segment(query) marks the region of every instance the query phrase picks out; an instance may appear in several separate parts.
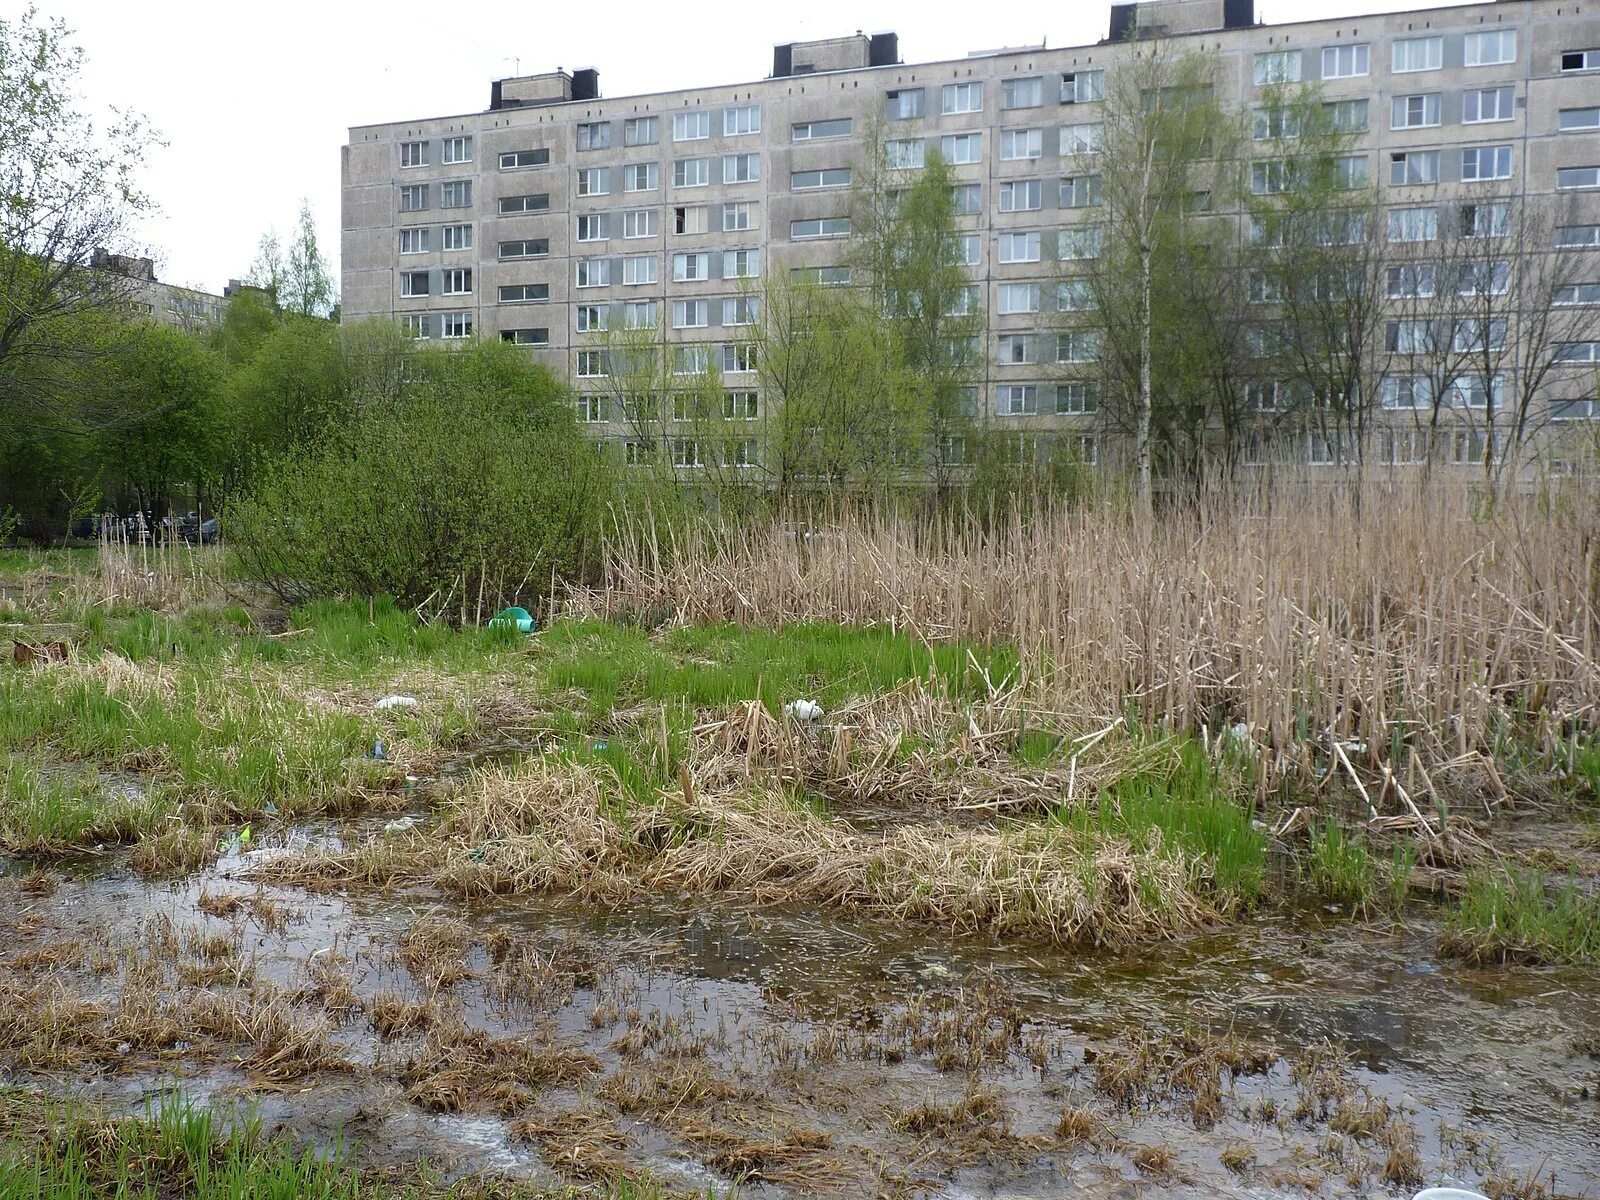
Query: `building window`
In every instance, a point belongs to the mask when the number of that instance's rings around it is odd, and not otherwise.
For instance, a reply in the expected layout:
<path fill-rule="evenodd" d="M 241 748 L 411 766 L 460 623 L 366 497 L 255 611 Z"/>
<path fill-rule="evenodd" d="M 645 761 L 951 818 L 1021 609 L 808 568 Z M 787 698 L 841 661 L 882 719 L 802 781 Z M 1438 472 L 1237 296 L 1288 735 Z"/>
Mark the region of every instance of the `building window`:
<path fill-rule="evenodd" d="M 581 394 L 575 400 L 577 419 L 582 423 L 604 423 L 604 398 L 597 394 Z"/>
<path fill-rule="evenodd" d="M 945 310 L 945 315 L 956 317 L 975 315 L 980 310 L 980 288 L 976 285 L 964 285 L 953 289 Z"/>
<path fill-rule="evenodd" d="M 1396 130 L 1435 127 L 1440 124 L 1441 103 L 1439 93 L 1395 96 L 1392 106 L 1392 128 Z"/>
<path fill-rule="evenodd" d="M 1435 150 L 1395 152 L 1391 154 L 1390 185 L 1395 186 L 1436 184 L 1439 178 L 1439 152 Z"/>
<path fill-rule="evenodd" d="M 1392 243 L 1410 243 L 1431 242 L 1437 240 L 1439 228 L 1439 214 L 1436 208 L 1394 209 L 1387 214 L 1388 240 Z"/>
<path fill-rule="evenodd" d="M 549 333 L 548 328 L 523 328 L 519 329 L 502 330 L 501 341 L 515 345 L 549 345 Z"/>
<path fill-rule="evenodd" d="M 1004 212 L 1031 211 L 1042 209 L 1042 181 L 1035 179 L 1007 181 L 999 186 L 999 211 Z"/>
<path fill-rule="evenodd" d="M 1557 188 L 1561 190 L 1586 190 L 1600 188 L 1600 166 L 1558 168 L 1557 173 Z"/>
<path fill-rule="evenodd" d="M 1370 73 L 1370 47 L 1366 43 L 1323 48 L 1322 54 L 1322 78 L 1329 79 L 1363 77 Z"/>
<path fill-rule="evenodd" d="M 623 306 L 623 323 L 625 329 L 656 329 L 659 325 L 659 302 L 655 300 L 627 301 Z M 652 275 L 654 272 L 654 259 L 652 259 Z"/>
<path fill-rule="evenodd" d="M 1059 132 L 1059 153 L 1063 156 L 1098 153 L 1102 150 L 1104 125 L 1100 123 L 1081 123 L 1061 126 Z"/>
<path fill-rule="evenodd" d="M 891 120 L 903 120 L 923 117 L 925 107 L 924 90 L 920 88 L 894 90 L 887 93 L 886 116 Z"/>
<path fill-rule="evenodd" d="M 708 322 L 708 303 L 704 300 L 675 300 L 673 304 L 673 328 L 678 329 L 707 327 Z"/>
<path fill-rule="evenodd" d="M 940 141 L 941 153 L 948 162 L 955 165 L 969 165 L 981 162 L 982 154 L 982 133 L 968 133 L 943 136 Z"/>
<path fill-rule="evenodd" d="M 1510 264 L 1506 261 L 1465 263 L 1460 266 L 1457 278 L 1457 295 L 1475 297 L 1505 295 L 1509 288 Z"/>
<path fill-rule="evenodd" d="M 1514 88 L 1509 85 L 1491 88 L 1467 90 L 1463 98 L 1463 122 L 1469 124 L 1501 122 L 1514 120 Z"/>
<path fill-rule="evenodd" d="M 1404 73 L 1440 69 L 1442 65 L 1443 38 L 1438 36 L 1397 39 L 1393 45 L 1392 70 L 1396 73 Z"/>
<path fill-rule="evenodd" d="M 1555 346 L 1554 361 L 1565 364 L 1584 364 L 1600 362 L 1600 341 L 1559 343 Z"/>
<path fill-rule="evenodd" d="M 1578 132 L 1600 130 L 1600 107 L 1562 109 L 1559 114 L 1559 128 L 1561 132 Z"/>
<path fill-rule="evenodd" d="M 424 141 L 410 141 L 400 143 L 400 164 L 403 169 L 428 166 L 428 143 Z"/>
<path fill-rule="evenodd" d="M 1428 377 L 1413 375 L 1385 376 L 1380 383 L 1380 403 L 1385 410 L 1426 410 L 1432 407 L 1432 383 Z"/>
<path fill-rule="evenodd" d="M 467 180 L 443 182 L 440 186 L 440 208 L 452 208 L 469 207 L 472 202 L 472 182 Z"/>
<path fill-rule="evenodd" d="M 1096 302 L 1093 284 L 1085 279 L 1061 280 L 1057 285 L 1057 311 L 1070 312 L 1091 311 L 1096 308 Z"/>
<path fill-rule="evenodd" d="M 759 133 L 761 128 L 760 109 L 758 105 L 745 105 L 723 109 L 723 136 L 736 136 Z"/>
<path fill-rule="evenodd" d="M 750 230 L 753 226 L 754 203 L 747 201 L 725 203 L 721 208 L 722 228 L 723 232 L 740 232 Z"/>
<path fill-rule="evenodd" d="M 428 206 L 427 199 L 427 185 L 423 184 L 401 186 L 399 193 L 399 207 L 401 212 L 413 212 L 426 210 Z"/>
<path fill-rule="evenodd" d="M 1043 78 L 1035 76 L 1017 79 L 1007 79 L 1002 84 L 1002 109 L 1021 109 L 1041 107 L 1043 100 Z"/>
<path fill-rule="evenodd" d="M 829 218 L 798 219 L 791 222 L 791 238 L 797 240 L 816 238 L 827 238 L 848 237 L 851 231 L 851 221 L 849 217 L 827 217 Z"/>
<path fill-rule="evenodd" d="M 1029 415 L 1037 413 L 1037 386 L 1030 384 L 1013 384 L 996 387 L 996 411 L 998 416 Z"/>
<path fill-rule="evenodd" d="M 579 123 L 576 128 L 577 148 L 580 152 L 612 148 L 612 127 L 609 121 Z"/>
<path fill-rule="evenodd" d="M 955 215 L 976 215 L 981 212 L 982 192 L 980 183 L 954 184 L 952 191 Z"/>
<path fill-rule="evenodd" d="M 693 111 L 674 114 L 673 121 L 673 141 L 678 142 L 704 139 L 710 137 L 710 120 L 709 113 L 702 111 Z"/>
<path fill-rule="evenodd" d="M 1555 231 L 1554 240 L 1555 246 L 1563 248 L 1594 246 L 1600 246 L 1600 225 L 1559 226 Z"/>
<path fill-rule="evenodd" d="M 725 156 L 722 160 L 723 174 L 723 184 L 729 184 L 754 182 L 760 180 L 760 155 L 753 153 Z"/>
<path fill-rule="evenodd" d="M 657 235 L 659 231 L 659 213 L 654 208 L 623 211 L 623 239 L 649 238 Z"/>
<path fill-rule="evenodd" d="M 577 288 L 601 287 L 610 285 L 610 259 L 578 259 L 575 265 L 575 283 Z"/>
<path fill-rule="evenodd" d="M 441 322 L 441 337 L 448 339 L 463 339 L 472 337 L 473 327 L 473 317 L 471 312 L 442 313 Z"/>
<path fill-rule="evenodd" d="M 442 163 L 447 165 L 464 164 L 472 162 L 472 138 L 468 136 L 456 136 L 443 139 Z"/>
<path fill-rule="evenodd" d="M 549 298 L 549 285 L 542 283 L 526 283 L 500 286 L 498 290 L 499 303 L 512 304 L 546 302 Z"/>
<path fill-rule="evenodd" d="M 401 317 L 402 333 L 406 338 L 415 340 L 426 339 L 431 336 L 431 320 L 428 314 L 406 314 Z"/>
<path fill-rule="evenodd" d="M 792 137 L 794 141 L 815 140 L 849 137 L 853 131 L 853 122 L 851 118 L 831 119 L 797 123 L 792 126 Z"/>
<path fill-rule="evenodd" d="M 1300 82 L 1302 77 L 1302 56 L 1299 50 L 1256 53 L 1254 60 L 1254 82 L 1256 86 L 1266 86 Z"/>
<path fill-rule="evenodd" d="M 503 171 L 547 165 L 550 161 L 548 148 L 536 148 L 502 153 L 499 156 L 499 169 Z"/>
<path fill-rule="evenodd" d="M 1019 232 L 999 234 L 999 263 L 1011 263 L 1039 262 L 1041 255 L 1041 236 L 1039 232 Z"/>
<path fill-rule="evenodd" d="M 473 228 L 471 224 L 445 225 L 442 230 L 443 251 L 457 251 L 470 250 L 473 245 Z"/>
<path fill-rule="evenodd" d="M 1099 407 L 1099 384 L 1094 381 L 1075 381 L 1056 385 L 1056 413 L 1066 415 L 1087 415 L 1097 412 Z"/>
<path fill-rule="evenodd" d="M 1001 159 L 1007 161 L 1039 159 L 1042 155 L 1042 129 L 1037 129 L 1002 130 Z"/>
<path fill-rule="evenodd" d="M 1004 334 L 999 336 L 996 362 L 1001 365 L 1030 365 L 1036 362 L 1035 338 L 1028 334 Z"/>
<path fill-rule="evenodd" d="M 654 116 L 627 118 L 623 124 L 623 140 L 625 146 L 656 145 L 659 140 L 659 127 L 658 118 Z"/>
<path fill-rule="evenodd" d="M 846 187 L 850 185 L 852 176 L 851 168 L 839 168 L 793 172 L 791 178 L 791 190 L 811 190 L 829 188 Z"/>
<path fill-rule="evenodd" d="M 1003 283 L 998 285 L 997 302 L 997 312 L 1001 315 L 1012 315 L 1037 313 L 1040 309 L 1040 285 L 1031 283 Z"/>
<path fill-rule="evenodd" d="M 1600 48 L 1574 51 L 1564 51 L 1561 56 L 1561 63 L 1560 68 L 1563 73 L 1593 70 L 1600 70 Z"/>
<path fill-rule="evenodd" d="M 1335 162 L 1337 184 L 1346 189 L 1355 189 L 1364 187 L 1369 183 L 1368 160 L 1366 155 L 1348 155 L 1339 157 Z"/>
<path fill-rule="evenodd" d="M 452 268 L 442 271 L 442 280 L 441 295 L 463 295 L 472 293 L 472 270 L 465 268 Z"/>
<path fill-rule="evenodd" d="M 630 440 L 624 442 L 624 455 L 626 464 L 631 466 L 646 465 L 654 462 L 656 458 L 656 447 L 654 439 Z"/>
<path fill-rule="evenodd" d="M 1060 103 L 1065 104 L 1087 103 L 1103 100 L 1104 94 L 1104 73 L 1100 70 L 1065 72 L 1061 78 Z"/>
<path fill-rule="evenodd" d="M 694 206 L 678 206 L 674 208 L 674 233 L 682 235 L 704 234 L 708 228 L 708 208 L 702 204 Z"/>
<path fill-rule="evenodd" d="M 751 391 L 726 391 L 723 395 L 723 417 L 729 420 L 756 420 L 759 415 L 758 393 Z"/>
<path fill-rule="evenodd" d="M 1453 348 L 1458 352 L 1473 352 L 1496 351 L 1504 348 L 1508 324 L 1504 319 L 1489 320 L 1468 319 L 1457 321 L 1453 330 Z"/>
<path fill-rule="evenodd" d="M 1469 33 L 1464 36 L 1464 66 L 1469 67 L 1515 63 L 1517 55 L 1515 30 L 1496 30 Z"/>
<path fill-rule="evenodd" d="M 1600 283 L 1582 283 L 1557 287 L 1553 293 L 1552 304 L 1560 307 L 1591 306 L 1600 305 Z"/>
<path fill-rule="evenodd" d="M 501 242 L 498 247 L 498 258 L 502 260 L 511 260 L 528 258 L 547 257 L 549 253 L 549 239 L 531 239 Z"/>
<path fill-rule="evenodd" d="M 981 234 L 952 234 L 953 259 L 961 265 L 968 266 L 979 265 L 981 250 Z"/>
<path fill-rule="evenodd" d="M 603 349 L 587 349 L 576 352 L 576 376 L 582 378 L 603 378 L 609 376 L 609 365 L 608 356 Z"/>
<path fill-rule="evenodd" d="M 885 142 L 886 166 L 891 170 L 914 169 L 921 168 L 924 164 L 925 143 L 921 138 L 889 140 Z"/>
<path fill-rule="evenodd" d="M 1298 138 L 1301 131 L 1299 114 L 1296 110 L 1275 106 L 1254 109 L 1252 116 L 1252 138 L 1256 141 L 1284 140 Z"/>
<path fill-rule="evenodd" d="M 546 211 L 550 208 L 548 194 L 532 194 L 527 195 L 502 197 L 499 202 L 499 211 L 503 216 Z"/>
<path fill-rule="evenodd" d="M 610 168 L 584 168 L 577 172 L 577 195 L 582 196 L 594 196 L 610 194 Z"/>
<path fill-rule="evenodd" d="M 1057 235 L 1058 257 L 1064 261 L 1081 261 L 1098 259 L 1101 249 L 1101 228 L 1097 225 L 1062 228 Z"/>
<path fill-rule="evenodd" d="M 755 249 L 739 249 L 722 251 L 722 279 L 748 278 L 755 278 L 759 276 L 759 251 Z"/>
<path fill-rule="evenodd" d="M 429 230 L 425 227 L 412 227 L 399 230 L 399 253 L 404 254 L 417 254 L 429 252 Z"/>
<path fill-rule="evenodd" d="M 654 256 L 635 256 L 622 259 L 622 281 L 624 285 L 637 285 L 654 284 L 658 282 L 658 259 Z"/>
<path fill-rule="evenodd" d="M 709 186 L 709 158 L 675 160 L 673 164 L 673 186 L 679 188 Z"/>
<path fill-rule="evenodd" d="M 753 343 L 724 344 L 721 348 L 721 368 L 724 373 L 754 373 L 757 368 L 757 349 Z"/>
<path fill-rule="evenodd" d="M 673 280 L 679 282 L 693 282 L 704 281 L 709 278 L 709 267 L 710 257 L 708 253 L 696 252 L 694 253 L 676 253 L 673 257 Z"/>
<path fill-rule="evenodd" d="M 609 239 L 609 213 L 579 215 L 576 219 L 576 241 L 583 242 L 603 241 Z"/>
<path fill-rule="evenodd" d="M 1060 185 L 1060 207 L 1067 208 L 1098 207 L 1101 202 L 1101 177 L 1096 174 L 1062 178 Z"/>
<path fill-rule="evenodd" d="M 945 84 L 942 89 L 942 113 L 949 114 L 981 112 L 983 108 L 983 84 L 979 82 Z"/>
<path fill-rule="evenodd" d="M 630 192 L 656 191 L 659 186 L 659 167 L 657 163 L 629 164 L 623 167 L 623 191 Z"/>
<path fill-rule="evenodd" d="M 755 324 L 758 318 L 758 303 L 755 297 L 726 297 L 722 302 L 722 325 L 727 326 L 743 326 Z"/>
<path fill-rule="evenodd" d="M 1510 179 L 1513 173 L 1512 145 L 1493 146 L 1468 148 L 1462 152 L 1462 182 Z"/>
<path fill-rule="evenodd" d="M 1406 354 L 1419 354 L 1427 352 L 1434 343 L 1434 333 L 1433 322 L 1429 320 L 1389 320 L 1386 325 L 1385 338 L 1385 348 L 1390 352 Z"/>
<path fill-rule="evenodd" d="M 1092 330 L 1070 330 L 1058 334 L 1057 343 L 1057 363 L 1095 363 L 1099 357 L 1099 332 Z"/>
<path fill-rule="evenodd" d="M 848 286 L 852 281 L 852 269 L 848 266 L 824 266 L 820 267 L 791 267 L 791 278 L 797 282 L 812 283 L 823 286 Z"/>
<path fill-rule="evenodd" d="M 1432 264 L 1408 264 L 1389 267 L 1386 274 L 1386 294 L 1388 299 L 1413 299 L 1432 298 L 1436 291 L 1436 267 Z"/>
<path fill-rule="evenodd" d="M 1510 205 L 1506 202 L 1464 204 L 1460 209 L 1460 235 L 1467 238 L 1497 239 L 1510 236 Z"/>
<path fill-rule="evenodd" d="M 703 344 L 674 346 L 672 373 L 680 376 L 704 374 L 710 366 L 710 348 Z"/>
<path fill-rule="evenodd" d="M 429 295 L 429 273 L 424 270 L 414 272 L 401 272 L 400 277 L 400 295 L 405 298 L 423 297 Z"/>
<path fill-rule="evenodd" d="M 1251 169 L 1251 190 L 1253 195 L 1274 195 L 1290 191 L 1292 174 L 1289 163 L 1282 159 L 1269 159 L 1253 162 Z"/>
<path fill-rule="evenodd" d="M 1369 122 L 1369 101 L 1364 98 L 1358 99 L 1331 101 L 1325 102 L 1323 106 L 1324 113 L 1332 129 L 1338 133 L 1366 132 Z"/>

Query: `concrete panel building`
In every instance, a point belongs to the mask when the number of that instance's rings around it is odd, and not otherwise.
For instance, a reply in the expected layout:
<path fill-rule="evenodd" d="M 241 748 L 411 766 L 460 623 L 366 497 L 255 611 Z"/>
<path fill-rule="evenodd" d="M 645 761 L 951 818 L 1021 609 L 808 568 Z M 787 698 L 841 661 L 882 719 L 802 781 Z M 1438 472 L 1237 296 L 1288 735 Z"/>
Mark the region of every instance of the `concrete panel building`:
<path fill-rule="evenodd" d="M 1063 261 L 1086 252 L 1100 219 L 1083 152 L 1093 146 L 1108 70 L 1137 48 L 1128 33 L 1170 35 L 1214 61 L 1218 98 L 1245 114 L 1276 84 L 1315 84 L 1355 133 L 1350 166 L 1377 184 L 1393 228 L 1461 219 L 1467 202 L 1546 197 L 1561 201 L 1560 243 L 1592 265 L 1562 298 L 1579 308 L 1600 304 L 1600 5 L 1583 0 L 1513 0 L 1277 25 L 1256 24 L 1253 0 L 1155 0 L 1112 6 L 1107 40 L 1091 46 L 1009 48 L 936 63 L 903 63 L 895 34 L 862 35 L 777 46 L 765 79 L 606 99 L 593 70 L 495 80 L 485 111 L 353 127 L 343 152 L 342 311 L 346 317 L 394 316 L 418 339 L 499 338 L 519 345 L 585 390 L 597 392 L 605 326 L 653 321 L 665 343 L 737 344 L 749 310 L 735 302 L 753 275 L 788 271 L 847 281 L 850 194 L 868 125 L 882 120 L 892 152 L 911 165 L 933 146 L 956 164 L 967 262 L 984 299 L 984 365 L 975 381 L 982 418 L 1025 435 L 1065 437 L 1092 456 L 1097 416 L 1093 390 L 1061 382 L 1057 284 Z M 1596 416 L 1592 381 L 1600 355 L 1600 307 L 1592 307 L 1587 336 L 1573 339 L 1551 379 L 1551 415 L 1569 421 Z M 626 440 L 627 425 L 597 399 L 579 405 L 598 436 Z M 742 391 L 755 386 L 729 355 L 725 387 Z M 1325 461 L 1326 447 L 1306 446 L 1309 462 Z"/>

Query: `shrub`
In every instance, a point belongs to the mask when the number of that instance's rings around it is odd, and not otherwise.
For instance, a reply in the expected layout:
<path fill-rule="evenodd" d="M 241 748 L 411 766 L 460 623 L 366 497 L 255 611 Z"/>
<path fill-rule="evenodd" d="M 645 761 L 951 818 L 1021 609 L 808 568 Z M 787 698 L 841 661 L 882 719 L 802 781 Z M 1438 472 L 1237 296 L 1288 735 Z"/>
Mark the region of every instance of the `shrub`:
<path fill-rule="evenodd" d="M 372 398 L 349 422 L 269 463 L 246 494 L 227 508 L 226 522 L 242 573 L 292 604 L 322 597 L 390 595 L 408 608 L 431 603 L 440 610 L 474 612 L 515 602 L 528 603 L 548 589 L 552 574 L 568 579 L 581 571 L 609 489 L 609 471 L 600 452 L 579 433 L 562 387 L 546 370 L 528 363 L 509 347 L 486 343 L 459 352 L 422 350 L 406 362 L 407 384 L 394 396 Z"/>

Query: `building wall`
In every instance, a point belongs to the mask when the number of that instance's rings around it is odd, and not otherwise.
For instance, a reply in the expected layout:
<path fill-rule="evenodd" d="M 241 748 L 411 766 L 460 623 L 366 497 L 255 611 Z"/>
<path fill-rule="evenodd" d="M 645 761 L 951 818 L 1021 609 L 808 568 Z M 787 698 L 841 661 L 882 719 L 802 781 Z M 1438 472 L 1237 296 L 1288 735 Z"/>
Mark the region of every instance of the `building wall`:
<path fill-rule="evenodd" d="M 545 329 L 549 342 L 529 351 L 561 374 L 572 374 L 578 351 L 604 337 L 575 331 L 579 304 L 608 304 L 614 326 L 624 301 L 654 298 L 660 305 L 664 340 L 736 341 L 738 332 L 720 327 L 720 299 L 738 294 L 739 282 L 721 276 L 720 250 L 755 248 L 763 272 L 845 261 L 846 242 L 791 238 L 791 221 L 846 214 L 850 190 L 796 191 L 792 173 L 854 165 L 867 124 L 885 112 L 887 92 L 924 88 L 925 117 L 886 123 L 889 138 L 981 133 L 981 162 L 955 166 L 956 177 L 981 189 L 981 212 L 959 222 L 981 240 L 973 275 L 986 299 L 982 411 L 1017 430 L 1085 427 L 1093 418 L 1053 415 L 1054 365 L 999 365 L 993 361 L 1000 334 L 1030 331 L 1051 338 L 1054 314 L 1002 315 L 995 311 L 999 285 L 1011 281 L 1040 281 L 1048 310 L 1056 277 L 1056 230 L 1096 221 L 1095 209 L 1062 209 L 1058 183 L 1075 161 L 1058 153 L 1061 126 L 1096 121 L 1098 104 L 1061 103 L 1062 74 L 1108 68 L 1131 51 L 1127 43 L 1012 51 L 953 61 L 840 70 L 670 92 L 354 127 L 343 153 L 342 303 L 345 316 L 390 315 L 428 319 L 428 337 L 440 338 L 445 313 L 467 314 L 473 333 L 493 338 L 513 330 Z M 1327 100 L 1368 98 L 1370 127 L 1350 153 L 1364 153 L 1387 206 L 1447 205 L 1462 192 L 1459 151 L 1471 145 L 1512 145 L 1513 177 L 1496 187 L 1521 197 L 1552 193 L 1561 167 L 1600 166 L 1600 132 L 1559 132 L 1559 109 L 1600 105 L 1600 7 L 1563 0 L 1506 0 L 1463 7 L 1196 33 L 1181 40 L 1216 60 L 1218 96 L 1241 109 L 1257 101 L 1256 55 L 1299 50 L 1302 81 L 1319 83 Z M 1462 96 L 1467 90 L 1504 84 L 1516 89 L 1513 118 L 1490 126 L 1462 123 Z M 1431 186 L 1389 187 L 1390 155 L 1409 148 L 1441 149 L 1441 182 Z M 1391 130 L 1392 98 L 1413 93 L 1439 93 L 1442 120 L 1435 129 Z M 1464 66 L 1465 35 L 1495 29 L 1515 33 L 1515 61 L 1493 66 Z M 1443 37 L 1441 68 L 1396 74 L 1391 56 L 1397 38 Z M 1323 49 L 1354 44 L 1370 47 L 1367 75 L 1321 80 Z M 1013 382 L 1038 386 L 1040 415 L 997 417 L 997 389 Z M 1038 211 L 1000 213 L 1000 185 L 1011 179 L 1039 179 L 1043 197 Z M 997 251 L 1000 234 L 1036 230 L 1041 234 L 1041 262 L 1001 263 Z M 1026 161 L 1001 161 L 1003 130 L 1040 128 L 1043 154 Z M 941 88 L 953 83 L 982 83 L 982 109 L 971 113 L 941 113 Z M 673 282 L 673 254 L 711 252 L 711 278 L 704 282 Z M 672 300 L 711 299 L 708 328 L 672 329 Z M 850 118 L 851 137 L 807 142 L 793 138 L 799 122 Z M 1037 77 L 1043 80 L 1039 107 L 1003 109 L 1004 83 Z M 654 209 L 660 230 L 648 238 L 622 238 L 623 211 Z M 747 104 L 759 106 L 760 133 L 726 135 L 724 112 Z M 674 186 L 675 160 L 709 158 L 708 186 Z M 621 258 L 655 256 L 657 283 L 624 285 Z M 757 154 L 760 181 L 725 183 L 724 157 Z M 609 286 L 577 287 L 578 259 L 611 259 Z M 659 119 L 655 144 L 624 146 L 623 123 L 642 116 Z M 673 117 L 708 113 L 710 137 L 675 142 Z M 507 262 L 498 252 L 501 242 L 547 239 L 545 257 Z M 609 239 L 595 244 L 575 240 L 579 217 L 610 214 Z M 706 205 L 708 232 L 674 233 L 675 208 Z M 1600 189 L 1572 193 L 1573 220 L 1600 223 Z M 610 123 L 611 148 L 579 150 L 579 125 Z M 547 211 L 502 215 L 501 200 L 528 194 L 548 195 Z M 547 285 L 548 301 L 501 304 L 502 286 Z M 624 191 L 623 168 L 654 163 L 655 189 Z M 722 232 L 723 205 L 750 204 L 750 230 Z M 440 295 L 444 270 L 471 269 L 470 294 Z M 547 150 L 545 165 L 501 170 L 502 153 Z M 441 229 L 448 224 L 470 225 L 472 248 L 445 251 Z M 581 171 L 610 168 L 607 194 L 580 195 Z M 1595 48 L 1596 70 L 1562 72 L 1562 53 Z M 470 205 L 441 209 L 441 184 L 469 182 Z M 445 138 L 470 138 L 470 162 L 444 163 Z M 427 252 L 401 254 L 401 230 L 428 229 Z M 401 212 L 402 188 L 426 185 L 427 208 Z M 402 274 L 427 272 L 427 296 L 402 296 Z M 404 143 L 425 144 L 427 165 L 401 166 Z M 624 437 L 620 414 L 607 414 L 601 436 Z M 1592 278 L 1600 282 L 1600 249 Z"/>

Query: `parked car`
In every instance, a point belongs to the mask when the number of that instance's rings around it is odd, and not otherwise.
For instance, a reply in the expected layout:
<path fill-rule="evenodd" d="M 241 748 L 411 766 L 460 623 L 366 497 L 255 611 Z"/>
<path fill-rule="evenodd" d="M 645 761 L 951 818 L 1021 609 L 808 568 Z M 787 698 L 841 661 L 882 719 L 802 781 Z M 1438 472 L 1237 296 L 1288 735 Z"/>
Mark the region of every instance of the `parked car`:
<path fill-rule="evenodd" d="M 220 532 L 220 522 L 216 517 L 201 519 L 199 514 L 190 512 L 181 519 L 178 526 L 179 534 L 187 543 L 210 544 L 218 540 Z"/>

